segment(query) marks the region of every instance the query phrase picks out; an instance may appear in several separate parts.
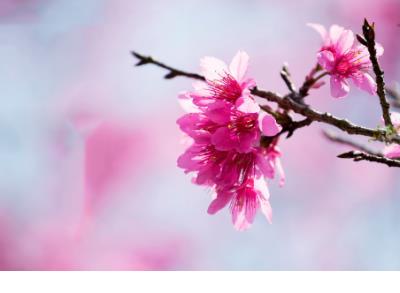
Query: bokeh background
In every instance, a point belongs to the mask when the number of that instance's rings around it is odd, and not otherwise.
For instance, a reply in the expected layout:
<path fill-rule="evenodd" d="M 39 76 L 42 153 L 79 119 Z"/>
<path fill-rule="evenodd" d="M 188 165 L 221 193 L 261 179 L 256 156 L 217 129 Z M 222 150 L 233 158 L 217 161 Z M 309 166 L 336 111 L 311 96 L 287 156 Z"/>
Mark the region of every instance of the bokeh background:
<path fill-rule="evenodd" d="M 375 270 L 400 269 L 400 171 L 370 163 L 355 163 L 335 158 L 337 154 L 349 149 L 327 142 L 320 134 L 325 125 L 317 124 L 297 132 L 292 139 L 282 142 L 283 162 L 287 175 L 286 187 L 279 188 L 277 182 L 270 182 L 274 220 L 271 226 L 260 214 L 249 231 L 237 232 L 232 227 L 228 210 L 211 217 L 206 213 L 211 191 L 195 185 L 176 166 L 176 158 L 183 151 L 182 138 L 175 121 L 183 112 L 176 101 L 177 93 L 191 87 L 191 81 L 186 79 L 162 80 L 163 70 L 150 66 L 135 68 L 130 49 L 151 55 L 180 68 L 197 71 L 199 58 L 208 54 L 229 61 L 239 48 L 247 51 L 251 57 L 250 73 L 262 88 L 285 92 L 285 87 L 278 74 L 283 62 L 288 62 L 296 82 L 300 84 L 314 63 L 321 37 L 305 25 L 315 21 L 327 26 L 336 23 L 359 32 L 364 16 L 376 22 L 378 38 L 386 49 L 382 60 L 388 83 L 400 80 L 400 0 L 218 0 L 151 0 L 147 1 L 115 0 L 0 0 L 0 269 L 5 270 Z M 381 122 L 377 98 L 353 89 L 345 100 L 333 100 L 326 85 L 308 99 L 316 108 L 329 111 L 367 126 L 375 127 Z"/>

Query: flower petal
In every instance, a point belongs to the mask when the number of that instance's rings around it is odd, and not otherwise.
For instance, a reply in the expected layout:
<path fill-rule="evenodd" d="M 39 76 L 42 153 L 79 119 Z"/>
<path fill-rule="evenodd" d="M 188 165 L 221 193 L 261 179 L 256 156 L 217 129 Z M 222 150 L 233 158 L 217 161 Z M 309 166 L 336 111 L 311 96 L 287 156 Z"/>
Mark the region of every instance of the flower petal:
<path fill-rule="evenodd" d="M 227 124 L 230 120 L 231 109 L 229 107 L 226 102 L 222 101 L 218 101 L 212 104 L 211 104 L 207 107 L 206 114 L 209 119 L 218 124 L 221 125 Z"/>
<path fill-rule="evenodd" d="M 235 103 L 238 110 L 244 113 L 258 113 L 260 110 L 260 108 L 258 104 L 252 97 L 248 96 L 243 96 L 238 99 L 237 99 L 236 103 Z"/>
<path fill-rule="evenodd" d="M 400 125 L 400 113 L 396 112 L 392 112 L 391 114 L 391 118 L 392 122 L 393 123 L 395 127 L 399 127 Z"/>
<path fill-rule="evenodd" d="M 345 97 L 348 93 L 350 89 L 348 84 L 345 80 L 334 75 L 330 79 L 331 95 L 336 98 L 341 98 Z"/>
<path fill-rule="evenodd" d="M 227 205 L 232 198 L 233 194 L 227 190 L 222 190 L 218 192 L 217 196 L 210 204 L 207 211 L 208 214 L 214 214 L 216 213 Z"/>
<path fill-rule="evenodd" d="M 357 85 L 356 86 L 372 95 L 375 95 L 376 93 L 376 88 L 377 86 L 375 81 L 369 73 L 363 73 L 356 77 L 358 78 L 353 78 L 353 82 Z"/>
<path fill-rule="evenodd" d="M 247 53 L 243 51 L 238 51 L 237 53 L 232 60 L 232 61 L 229 66 L 229 69 L 232 76 L 240 83 L 241 83 L 246 74 L 248 66 L 249 57 Z"/>
<path fill-rule="evenodd" d="M 259 116 L 259 124 L 260 128 L 264 135 L 269 136 L 274 136 L 279 133 L 282 129 L 282 127 L 280 126 L 272 115 L 264 112 L 261 112 Z"/>
<path fill-rule="evenodd" d="M 340 26 L 336 25 L 332 25 L 329 30 L 329 38 L 332 44 L 336 43 L 339 39 L 341 35 L 344 30 L 344 28 Z"/>
<path fill-rule="evenodd" d="M 391 144 L 391 145 L 385 147 L 383 151 L 383 153 L 385 157 L 393 159 L 394 158 L 400 158 L 400 145 L 395 144 Z"/>
<path fill-rule="evenodd" d="M 334 68 L 335 58 L 332 52 L 328 50 L 323 50 L 317 54 L 317 58 L 319 65 L 321 65 L 325 70 L 330 71 Z"/>
<path fill-rule="evenodd" d="M 178 101 L 181 107 L 185 112 L 190 113 L 196 113 L 200 112 L 200 109 L 194 104 L 189 92 L 183 92 L 178 95 Z"/>
<path fill-rule="evenodd" d="M 200 70 L 201 72 L 205 77 L 208 81 L 212 81 L 221 79 L 221 76 L 225 75 L 228 69 L 227 70 L 227 65 L 221 60 L 214 57 L 205 56 L 207 57 L 203 57 L 200 61 Z"/>
<path fill-rule="evenodd" d="M 380 43 L 376 43 L 375 47 L 376 51 L 376 53 L 377 57 L 378 57 L 382 56 L 384 52 L 384 48 L 383 47 Z"/>
<path fill-rule="evenodd" d="M 355 40 L 354 33 L 350 30 L 343 30 L 338 40 L 336 45 L 337 53 L 342 53 L 342 54 L 347 52 L 353 47 L 354 41 Z"/>
<path fill-rule="evenodd" d="M 231 137 L 231 133 L 229 129 L 226 127 L 220 127 L 212 134 L 211 139 L 212 144 L 214 145 L 217 150 L 226 151 L 234 149 L 237 145 L 237 141 L 236 141 Z"/>
<path fill-rule="evenodd" d="M 270 224 L 272 224 L 272 208 L 270 204 L 269 200 L 264 199 L 260 198 L 259 199 L 261 212 L 264 214 Z"/>
<path fill-rule="evenodd" d="M 327 36 L 327 32 L 324 26 L 320 24 L 312 23 L 307 23 L 307 27 L 308 26 L 312 28 L 319 33 L 324 41 L 326 40 Z"/>
<path fill-rule="evenodd" d="M 236 229 L 239 231 L 243 231 L 249 228 L 250 228 L 251 225 L 252 224 L 247 221 L 244 210 L 243 209 L 239 210 L 233 209 L 232 212 L 232 221 L 235 228 Z"/>

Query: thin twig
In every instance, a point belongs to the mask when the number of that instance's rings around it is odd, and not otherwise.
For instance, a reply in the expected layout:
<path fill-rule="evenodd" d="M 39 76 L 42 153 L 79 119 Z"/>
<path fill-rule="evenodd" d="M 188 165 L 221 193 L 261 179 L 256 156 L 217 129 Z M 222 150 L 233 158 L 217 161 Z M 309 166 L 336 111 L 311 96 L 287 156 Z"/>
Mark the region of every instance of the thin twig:
<path fill-rule="evenodd" d="M 331 131 L 323 130 L 323 135 L 329 140 L 336 143 L 352 147 L 362 152 L 377 156 L 383 156 L 382 153 L 374 151 L 365 146 L 361 144 L 348 139 L 340 136 Z"/>
<path fill-rule="evenodd" d="M 291 93 L 296 93 L 296 88 L 293 81 L 292 81 L 290 72 L 289 71 L 287 64 L 284 64 L 280 73 L 280 74 L 286 85 Z"/>
<path fill-rule="evenodd" d="M 356 125 L 346 119 L 338 118 L 329 113 L 324 113 L 314 110 L 306 105 L 300 104 L 293 100 L 286 97 L 282 97 L 276 93 L 260 90 L 257 88 L 253 88 L 251 93 L 257 96 L 268 100 L 268 101 L 277 103 L 281 108 L 291 110 L 296 113 L 304 116 L 313 120 L 334 126 L 339 129 L 349 134 L 354 135 L 360 135 L 368 137 L 384 142 L 391 142 L 395 143 L 400 144 L 400 136 L 396 135 L 390 138 L 386 137 L 386 131 L 379 129 L 372 129 Z"/>
<path fill-rule="evenodd" d="M 364 19 L 364 23 L 362 28 L 365 41 L 366 42 L 362 42 L 368 49 L 370 57 L 370 61 L 371 61 L 376 78 L 377 88 L 377 94 L 379 97 L 385 126 L 392 130 L 394 129 L 391 119 L 390 114 L 390 105 L 386 99 L 385 90 L 384 73 L 381 68 L 378 62 L 376 49 L 375 34 L 374 23 L 370 24 L 368 23 L 367 19 Z M 358 38 L 359 40 L 362 38 Z"/>
<path fill-rule="evenodd" d="M 136 65 L 136 66 L 140 66 L 148 64 L 152 64 L 165 69 L 169 71 L 170 72 L 163 77 L 166 79 L 171 79 L 180 76 L 182 76 L 195 79 L 204 81 L 205 79 L 204 77 L 198 74 L 194 73 L 187 72 L 171 67 L 153 59 L 151 56 L 145 56 L 133 51 L 132 50 L 132 55 L 136 57 L 139 61 Z"/>
<path fill-rule="evenodd" d="M 365 153 L 364 152 L 356 151 L 351 151 L 339 155 L 336 157 L 346 159 L 351 159 L 356 162 L 361 161 L 366 161 L 379 163 L 384 164 L 390 167 L 400 167 L 400 160 L 389 159 L 384 157 Z"/>

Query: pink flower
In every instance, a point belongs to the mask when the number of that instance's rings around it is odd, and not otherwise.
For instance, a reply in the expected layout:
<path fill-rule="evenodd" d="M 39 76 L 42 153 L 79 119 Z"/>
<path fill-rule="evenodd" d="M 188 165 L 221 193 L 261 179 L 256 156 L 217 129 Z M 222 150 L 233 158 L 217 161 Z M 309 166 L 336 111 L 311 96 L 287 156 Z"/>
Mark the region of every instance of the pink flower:
<path fill-rule="evenodd" d="M 248 65 L 249 56 L 244 52 L 239 51 L 233 59 L 229 67 L 222 61 L 213 57 L 204 57 L 201 61 L 201 69 L 206 79 L 205 83 L 194 83 L 195 92 L 184 93 L 179 96 L 181 103 L 185 110 L 193 112 L 186 115 L 179 119 L 178 123 L 183 131 L 197 141 L 204 139 L 204 135 L 211 135 L 211 142 L 218 150 L 223 151 L 236 150 L 243 153 L 250 152 L 252 147 L 258 145 L 261 136 L 261 132 L 268 136 L 274 136 L 282 129 L 273 117 L 269 114 L 264 113 L 260 114 L 260 108 L 254 99 L 250 94 L 250 87 L 255 85 L 254 80 L 245 77 Z"/>
<path fill-rule="evenodd" d="M 383 149 L 383 155 L 388 158 L 394 159 L 396 158 L 400 158 L 400 145 L 396 144 L 392 144 L 387 146 Z M 391 114 L 391 119 L 393 124 L 395 128 L 398 133 L 400 132 L 400 113 L 394 112 L 392 113 Z"/>
<path fill-rule="evenodd" d="M 276 169 L 282 176 L 281 184 L 283 184 L 283 172 L 280 162 L 281 154 L 276 146 L 277 140 L 276 135 L 281 131 L 281 127 L 271 114 L 260 112 L 260 108 L 250 93 L 250 87 L 254 85 L 254 80 L 245 78 L 249 56 L 243 52 L 238 52 L 228 68 L 223 62 L 215 58 L 209 57 L 203 58 L 201 62 L 202 71 L 206 79 L 206 83 L 194 83 L 195 91 L 181 94 L 179 98 L 184 109 L 189 112 L 177 120 L 181 130 L 193 140 L 193 144 L 178 158 L 178 167 L 184 169 L 186 173 L 194 173 L 193 183 L 211 187 L 216 195 L 207 211 L 212 215 L 230 203 L 233 223 L 238 230 L 243 230 L 249 227 L 253 221 L 257 210 L 260 208 L 270 222 L 272 217 L 272 211 L 268 200 L 269 194 L 265 180 L 274 178 Z M 267 146 L 259 144 L 262 135 L 271 137 L 270 142 Z"/>
<path fill-rule="evenodd" d="M 232 60 L 229 66 L 228 66 L 222 61 L 214 57 L 203 57 L 200 62 L 200 70 L 206 79 L 206 83 L 198 82 L 193 84 L 195 90 L 194 92 L 186 93 L 186 96 L 191 98 L 194 104 L 199 107 L 207 107 L 217 101 L 225 101 L 235 105 L 240 111 L 256 113 L 261 109 L 250 94 L 250 89 L 256 85 L 252 78 L 246 78 L 246 75 L 248 67 L 249 56 L 244 51 L 239 51 Z"/>
<path fill-rule="evenodd" d="M 329 73 L 331 77 L 330 81 L 331 93 L 332 97 L 340 98 L 345 97 L 348 93 L 350 89 L 348 82 L 349 78 L 359 88 L 366 91 L 372 95 L 376 94 L 376 83 L 369 73 L 372 67 L 369 57 L 369 53 L 366 47 L 356 42 L 354 34 L 351 30 L 346 30 L 342 27 L 333 24 L 328 31 L 322 25 L 316 24 L 308 24 L 320 34 L 323 40 L 322 46 L 317 55 L 319 64 Z M 377 44 L 377 57 L 383 55 L 383 47 Z"/>
<path fill-rule="evenodd" d="M 208 209 L 208 213 L 214 214 L 229 204 L 232 216 L 232 221 L 236 229 L 240 230 L 244 230 L 250 227 L 259 208 L 271 224 L 272 220 L 272 210 L 269 201 L 269 192 L 266 184 L 265 177 L 273 178 L 274 172 L 264 166 L 273 166 L 279 158 L 275 157 L 276 153 L 270 156 L 269 152 L 274 148 L 255 148 L 252 153 L 245 154 L 241 154 L 233 152 L 228 153 L 225 161 L 221 169 L 221 175 L 217 177 L 216 186 L 216 197 L 211 203 Z"/>
<path fill-rule="evenodd" d="M 179 167 L 185 170 L 185 173 L 193 172 L 197 173 L 194 179 L 194 183 L 202 185 L 214 186 L 217 179 L 220 175 L 223 164 L 227 156 L 227 152 L 217 151 L 214 146 L 210 144 L 198 144 L 194 143 L 179 157 L 177 163 Z"/>

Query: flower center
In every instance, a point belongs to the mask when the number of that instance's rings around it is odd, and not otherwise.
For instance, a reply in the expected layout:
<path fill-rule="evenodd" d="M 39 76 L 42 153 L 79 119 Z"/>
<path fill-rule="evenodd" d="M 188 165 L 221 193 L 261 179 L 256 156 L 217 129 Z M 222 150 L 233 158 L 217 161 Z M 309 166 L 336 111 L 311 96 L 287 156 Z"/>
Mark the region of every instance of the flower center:
<path fill-rule="evenodd" d="M 218 80 L 209 83 L 209 89 L 213 97 L 217 99 L 226 100 L 232 102 L 236 101 L 242 94 L 242 90 L 240 85 L 239 84 L 231 75 L 227 74 L 223 76 Z"/>
<path fill-rule="evenodd" d="M 257 114 L 251 113 L 253 114 L 248 114 L 236 116 L 228 125 L 228 128 L 233 131 L 238 133 L 243 132 L 248 132 L 253 130 L 257 125 Z"/>

